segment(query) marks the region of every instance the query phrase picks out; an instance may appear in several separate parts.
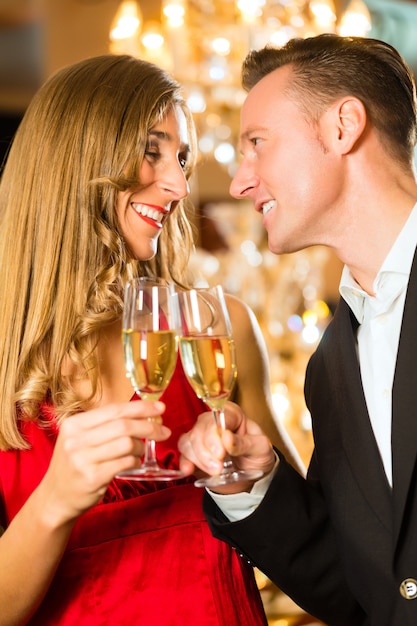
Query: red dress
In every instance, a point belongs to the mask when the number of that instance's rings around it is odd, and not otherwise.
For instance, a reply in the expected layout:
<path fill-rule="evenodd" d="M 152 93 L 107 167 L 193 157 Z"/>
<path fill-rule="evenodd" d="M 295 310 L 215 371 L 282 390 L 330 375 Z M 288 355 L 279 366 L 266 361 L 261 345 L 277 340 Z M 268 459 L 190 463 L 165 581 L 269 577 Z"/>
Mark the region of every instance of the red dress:
<path fill-rule="evenodd" d="M 28 624 L 34 626 L 266 626 L 266 619 L 251 567 L 228 545 L 212 537 L 202 511 L 202 489 L 194 487 L 190 478 L 172 483 L 115 480 L 110 485 L 103 501 L 77 519 L 66 551 L 47 594 L 39 608 Z M 33 447 L 29 450 L 0 452 L 0 525 L 6 526 L 14 516 L 43 477 L 50 461 L 56 437 L 55 427 L 42 428 L 32 423 L 23 423 L 23 431 Z M 206 409 L 196 397 L 179 364 L 163 399 L 168 405 L 163 421 L 172 431 L 171 439 L 156 445 L 159 461 L 170 467 L 178 467 L 177 441 L 180 434 L 190 429 L 197 415 Z M 51 417 L 51 407 L 44 406 L 44 415 Z"/>

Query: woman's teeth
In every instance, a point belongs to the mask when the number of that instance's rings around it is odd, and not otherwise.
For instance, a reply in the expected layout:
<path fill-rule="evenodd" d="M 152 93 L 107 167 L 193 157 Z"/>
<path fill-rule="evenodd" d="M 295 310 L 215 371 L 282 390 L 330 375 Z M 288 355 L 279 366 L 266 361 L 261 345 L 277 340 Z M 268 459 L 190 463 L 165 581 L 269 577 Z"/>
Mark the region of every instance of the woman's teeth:
<path fill-rule="evenodd" d="M 150 218 L 159 223 L 161 223 L 164 216 L 163 212 L 142 204 L 132 203 L 132 206 L 136 212 L 140 215 Z"/>

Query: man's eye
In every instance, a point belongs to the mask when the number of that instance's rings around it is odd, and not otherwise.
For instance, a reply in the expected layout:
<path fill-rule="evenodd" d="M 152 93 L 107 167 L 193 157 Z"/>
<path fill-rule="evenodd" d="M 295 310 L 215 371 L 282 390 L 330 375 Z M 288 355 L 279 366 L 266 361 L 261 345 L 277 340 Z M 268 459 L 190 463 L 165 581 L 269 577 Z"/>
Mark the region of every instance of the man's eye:
<path fill-rule="evenodd" d="M 262 140 L 258 137 L 254 137 L 250 139 L 251 143 L 255 146 L 259 145 L 257 144 Z"/>

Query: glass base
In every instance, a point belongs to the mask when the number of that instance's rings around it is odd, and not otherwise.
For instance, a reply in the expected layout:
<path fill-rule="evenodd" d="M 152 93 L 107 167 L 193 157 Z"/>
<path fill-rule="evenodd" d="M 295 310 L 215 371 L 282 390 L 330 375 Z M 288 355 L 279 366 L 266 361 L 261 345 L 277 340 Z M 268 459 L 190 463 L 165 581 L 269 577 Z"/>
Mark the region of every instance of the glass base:
<path fill-rule="evenodd" d="M 172 470 L 164 468 L 156 468 L 152 469 L 141 467 L 143 468 L 127 470 L 118 474 L 115 478 L 129 480 L 146 481 L 161 481 L 178 480 L 185 477 L 184 473 L 178 470 Z"/>
<path fill-rule="evenodd" d="M 235 470 L 231 469 L 224 472 L 219 475 L 202 478 L 194 482 L 195 487 L 212 487 L 258 479 L 263 475 L 263 472 L 259 470 Z"/>

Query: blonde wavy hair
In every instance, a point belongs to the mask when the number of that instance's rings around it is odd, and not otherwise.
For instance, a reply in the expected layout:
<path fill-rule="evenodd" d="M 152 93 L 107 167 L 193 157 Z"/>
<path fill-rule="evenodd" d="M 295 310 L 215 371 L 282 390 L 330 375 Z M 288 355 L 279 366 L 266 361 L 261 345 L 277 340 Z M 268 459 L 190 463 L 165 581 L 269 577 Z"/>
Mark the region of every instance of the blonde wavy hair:
<path fill-rule="evenodd" d="M 69 377 L 63 374 L 63 363 L 68 357 L 85 372 L 92 388 L 91 399 L 99 387 L 99 372 L 96 349 L 100 329 L 121 316 L 124 285 L 129 276 L 158 275 L 182 284 L 194 238 L 186 208 L 181 202 L 162 230 L 157 256 L 151 262 L 139 262 L 129 257 L 116 216 L 117 193 L 140 183 L 138 177 L 149 131 L 175 103 L 181 106 L 187 118 L 194 159 L 196 154 L 193 120 L 180 94 L 180 86 L 163 70 L 147 62 L 124 55 L 104 55 L 85 60 L 62 70 L 49 79 L 32 100 L 18 129 L 6 162 L 0 186 L 0 341 L 0 450 L 28 447 L 19 429 L 19 419 L 39 419 L 40 405 L 45 399 L 54 404 L 58 421 L 89 406 L 77 397 Z"/>

